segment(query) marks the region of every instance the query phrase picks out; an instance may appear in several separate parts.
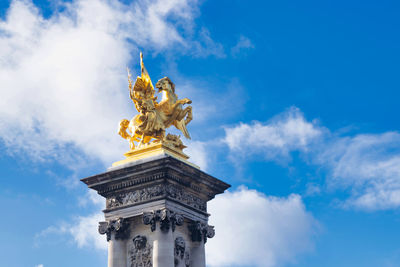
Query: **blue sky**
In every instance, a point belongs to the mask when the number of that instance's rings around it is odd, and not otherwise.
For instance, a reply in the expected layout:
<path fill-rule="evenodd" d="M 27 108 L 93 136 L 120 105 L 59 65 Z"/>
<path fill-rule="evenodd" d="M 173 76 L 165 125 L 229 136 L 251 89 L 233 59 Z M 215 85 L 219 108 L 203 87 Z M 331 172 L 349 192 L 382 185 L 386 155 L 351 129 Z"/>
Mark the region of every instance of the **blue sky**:
<path fill-rule="evenodd" d="M 400 4 L 390 1 L 213 1 L 177 0 L 171 1 L 63 0 L 0 1 L 0 168 L 0 198 L 3 208 L 0 224 L 2 265 L 12 267 L 106 266 L 106 238 L 97 234 L 97 222 L 102 220 L 103 201 L 78 179 L 105 171 L 113 162 L 121 159 L 128 146 L 115 132 L 121 118 L 131 118 L 136 112 L 128 96 L 126 69 L 128 65 L 134 76 L 139 74 L 139 51 L 143 51 L 146 66 L 154 82 L 168 75 L 176 85 L 178 96 L 193 99 L 194 119 L 189 125 L 192 141 L 185 140 L 191 160 L 207 172 L 231 184 L 233 188 L 209 203 L 210 221 L 216 228 L 216 236 L 207 243 L 207 261 L 209 266 L 265 267 L 280 266 L 400 266 L 399 226 L 400 186 L 399 77 L 400 47 Z"/>

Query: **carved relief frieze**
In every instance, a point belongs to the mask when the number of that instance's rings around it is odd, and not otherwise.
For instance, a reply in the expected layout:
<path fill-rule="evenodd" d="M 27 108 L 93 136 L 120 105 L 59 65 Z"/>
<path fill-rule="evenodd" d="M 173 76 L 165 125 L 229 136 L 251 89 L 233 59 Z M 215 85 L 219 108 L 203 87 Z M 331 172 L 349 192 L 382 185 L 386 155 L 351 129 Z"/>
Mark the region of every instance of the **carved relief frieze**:
<path fill-rule="evenodd" d="M 164 195 L 165 189 L 164 191 L 163 185 L 156 185 L 150 187 L 144 188 L 130 192 L 118 194 L 118 195 L 107 198 L 107 201 L 106 206 L 108 209 L 122 206 L 134 204 L 147 201 L 160 196 Z"/>
<path fill-rule="evenodd" d="M 190 267 L 190 256 L 189 251 L 186 250 L 186 246 L 185 241 L 182 237 L 178 237 L 175 239 L 174 254 L 174 262 L 176 267 L 182 267 L 180 266 Z"/>
<path fill-rule="evenodd" d="M 175 186 L 170 184 L 166 186 L 166 192 L 168 197 L 175 199 L 184 203 L 192 207 L 202 211 L 206 211 L 206 201 L 203 200 L 187 192 L 181 187 Z"/>
<path fill-rule="evenodd" d="M 183 216 L 167 209 L 161 209 L 163 210 L 158 210 L 150 212 L 145 212 L 143 215 L 143 222 L 145 225 L 149 225 L 151 226 L 151 230 L 152 232 L 156 230 L 156 223 L 158 220 L 160 227 L 161 231 L 165 232 L 169 232 L 170 227 L 174 233 L 177 224 L 179 226 L 183 225 L 184 221 L 184 220 Z"/>
<path fill-rule="evenodd" d="M 127 220 L 123 218 L 118 218 L 120 219 L 103 222 L 99 222 L 99 225 L 98 230 L 101 235 L 106 234 L 108 242 L 111 238 L 111 235 L 113 231 L 115 234 L 115 239 L 124 239 L 128 238 L 129 234 L 129 224 Z"/>
<path fill-rule="evenodd" d="M 188 225 L 188 228 L 193 242 L 199 242 L 204 241 L 205 244 L 207 242 L 207 238 L 211 238 L 215 236 L 215 233 L 214 226 L 211 226 L 205 223 L 203 223 L 199 221 L 195 221 Z"/>
<path fill-rule="evenodd" d="M 130 192 L 126 192 L 115 195 L 108 198 L 106 204 L 107 209 L 110 209 L 144 202 L 164 196 L 181 202 L 189 206 L 202 211 L 206 212 L 206 201 L 199 198 L 190 193 L 186 192 L 182 187 L 175 185 L 169 184 L 167 185 L 161 184 L 149 187 L 140 189 Z"/>
<path fill-rule="evenodd" d="M 132 242 L 130 245 L 129 251 L 130 261 L 130 266 L 133 267 L 151 267 L 153 266 L 152 261 L 152 247 L 150 243 L 148 242 L 146 237 L 141 235 L 137 235 L 137 236 L 133 238 Z"/>

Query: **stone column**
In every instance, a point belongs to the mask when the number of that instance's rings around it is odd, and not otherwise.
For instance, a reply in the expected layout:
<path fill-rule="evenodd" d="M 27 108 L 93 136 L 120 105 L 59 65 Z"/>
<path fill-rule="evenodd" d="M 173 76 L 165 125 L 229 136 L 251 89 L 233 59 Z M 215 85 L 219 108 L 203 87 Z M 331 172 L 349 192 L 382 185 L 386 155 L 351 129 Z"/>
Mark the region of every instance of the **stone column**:
<path fill-rule="evenodd" d="M 98 230 L 100 234 L 106 234 L 108 243 L 108 267 L 127 267 L 127 256 L 126 240 L 129 236 L 129 224 L 126 219 L 120 218 L 119 219 L 106 222 L 100 222 Z"/>
<path fill-rule="evenodd" d="M 211 238 L 214 237 L 215 233 L 214 227 L 207 224 L 199 221 L 195 221 L 188 225 L 190 234 L 192 241 L 191 253 L 192 263 L 192 267 L 206 267 L 205 252 L 205 243 L 207 242 L 207 238 Z"/>
<path fill-rule="evenodd" d="M 183 216 L 167 209 L 161 209 L 151 212 L 147 212 L 143 214 L 143 224 L 151 226 L 151 231 L 155 233 L 153 233 L 154 238 L 153 245 L 153 267 L 159 267 L 174 266 L 174 244 L 173 233 L 177 225 L 182 226 L 184 222 Z M 157 224 L 159 225 L 157 230 Z"/>
<path fill-rule="evenodd" d="M 191 253 L 192 267 L 204 267 L 206 266 L 205 255 L 205 249 L 204 242 L 202 241 L 198 242 L 193 242 L 192 244 Z"/>
<path fill-rule="evenodd" d="M 115 239 L 115 233 L 111 232 L 111 238 L 108 243 L 108 267 L 126 267 L 127 265 L 127 261 L 126 263 L 127 258 L 126 251 L 126 241 L 122 240 L 119 240 Z"/>
<path fill-rule="evenodd" d="M 155 232 L 155 239 L 153 243 L 153 267 L 161 267 L 174 266 L 174 243 L 173 238 L 172 231 L 164 232 L 159 229 Z"/>

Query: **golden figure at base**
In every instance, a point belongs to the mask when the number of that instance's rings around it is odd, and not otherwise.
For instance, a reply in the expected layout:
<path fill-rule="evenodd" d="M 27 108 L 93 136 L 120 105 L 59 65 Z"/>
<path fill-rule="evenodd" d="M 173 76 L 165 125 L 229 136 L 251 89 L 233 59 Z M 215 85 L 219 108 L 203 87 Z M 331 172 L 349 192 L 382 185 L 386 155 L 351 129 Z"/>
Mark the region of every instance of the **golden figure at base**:
<path fill-rule="evenodd" d="M 156 83 L 156 87 L 159 93 L 162 92 L 162 99 L 158 104 L 154 88 L 149 75 L 143 63 L 142 53 L 140 54 L 141 64 L 141 76 L 136 78 L 135 84 L 132 85 L 131 75 L 128 68 L 128 77 L 130 97 L 132 99 L 139 114 L 135 116 L 130 120 L 124 119 L 120 121 L 118 134 L 123 138 L 129 141 L 131 151 L 141 148 L 152 143 L 161 143 L 175 150 L 183 151 L 181 150 L 187 146 L 184 146 L 178 135 L 165 134 L 167 128 L 173 125 L 182 132 L 185 137 L 190 139 L 189 133 L 186 127 L 188 123 L 192 120 L 192 106 L 183 106 L 187 104 L 191 104 L 191 100 L 187 98 L 179 99 L 175 92 L 175 86 L 169 78 L 165 77 L 161 79 Z"/>

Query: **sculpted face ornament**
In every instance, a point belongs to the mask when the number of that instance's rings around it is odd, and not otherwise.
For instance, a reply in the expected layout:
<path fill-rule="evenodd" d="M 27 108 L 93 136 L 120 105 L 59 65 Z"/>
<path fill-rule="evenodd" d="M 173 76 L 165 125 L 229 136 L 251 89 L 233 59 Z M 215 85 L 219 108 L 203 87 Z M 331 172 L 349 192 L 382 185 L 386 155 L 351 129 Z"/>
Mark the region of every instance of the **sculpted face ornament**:
<path fill-rule="evenodd" d="M 130 267 L 151 267 L 153 266 L 152 261 L 152 246 L 147 242 L 147 238 L 144 236 L 138 235 L 132 239 L 133 243 L 130 249 L 129 248 L 130 259 Z"/>
<path fill-rule="evenodd" d="M 137 235 L 133 240 L 133 242 L 135 249 L 142 249 L 146 247 L 147 238 L 144 236 Z"/>
<path fill-rule="evenodd" d="M 130 149 L 134 150 L 152 142 L 163 143 L 181 151 L 185 148 L 179 136 L 170 134 L 166 135 L 166 129 L 173 125 L 182 132 L 185 137 L 190 139 L 190 135 L 187 129 L 187 125 L 192 119 L 192 107 L 188 106 L 184 107 L 184 105 L 191 104 L 191 100 L 187 98 L 179 99 L 175 92 L 175 86 L 169 78 L 165 77 L 161 79 L 156 83 L 156 87 L 162 94 L 162 99 L 158 103 L 155 95 L 155 91 L 149 75 L 145 67 L 144 67 L 142 54 L 140 54 L 141 62 L 141 76 L 137 78 L 133 86 L 131 76 L 128 68 L 128 77 L 130 96 L 139 114 L 135 116 L 130 120 L 124 119 L 120 121 L 118 134 L 123 138 L 129 141 Z"/>
<path fill-rule="evenodd" d="M 181 237 L 177 237 L 175 240 L 175 255 L 183 259 L 185 250 L 185 242 L 183 238 Z"/>

